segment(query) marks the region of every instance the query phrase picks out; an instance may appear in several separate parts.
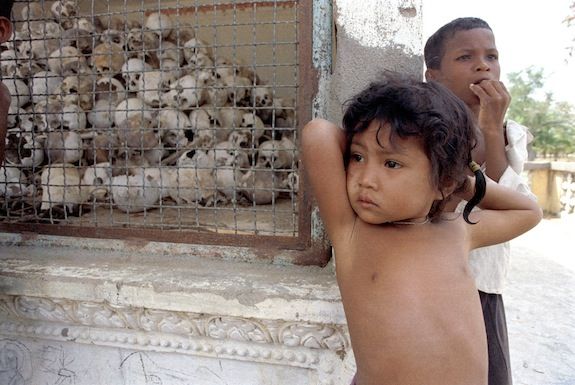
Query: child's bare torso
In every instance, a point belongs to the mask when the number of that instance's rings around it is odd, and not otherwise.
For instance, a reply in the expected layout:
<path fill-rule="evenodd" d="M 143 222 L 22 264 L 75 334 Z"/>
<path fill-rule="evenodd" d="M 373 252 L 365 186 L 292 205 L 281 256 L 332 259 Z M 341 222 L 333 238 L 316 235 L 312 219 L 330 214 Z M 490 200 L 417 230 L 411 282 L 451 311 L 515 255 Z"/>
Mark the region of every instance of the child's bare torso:
<path fill-rule="evenodd" d="M 459 220 L 445 221 L 436 224 L 416 225 L 378 226 L 365 224 L 358 218 L 349 239 L 335 242 L 337 274 L 357 364 L 357 385 L 487 385 L 487 353 L 485 332 L 478 294 L 467 266 L 467 249 L 464 231 Z"/>

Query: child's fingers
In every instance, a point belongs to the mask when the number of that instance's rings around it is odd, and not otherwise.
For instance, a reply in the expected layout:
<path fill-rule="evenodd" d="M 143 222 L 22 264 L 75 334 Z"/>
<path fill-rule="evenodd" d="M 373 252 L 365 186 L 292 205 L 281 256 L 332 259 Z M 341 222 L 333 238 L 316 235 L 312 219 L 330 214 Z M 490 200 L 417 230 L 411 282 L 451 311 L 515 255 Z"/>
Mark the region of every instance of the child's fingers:
<path fill-rule="evenodd" d="M 478 84 L 471 84 L 470 87 L 471 91 L 482 100 L 487 100 L 487 99 L 495 101 L 496 100 L 506 103 L 510 100 L 510 96 L 505 86 L 502 82 L 498 81 L 484 81 Z"/>

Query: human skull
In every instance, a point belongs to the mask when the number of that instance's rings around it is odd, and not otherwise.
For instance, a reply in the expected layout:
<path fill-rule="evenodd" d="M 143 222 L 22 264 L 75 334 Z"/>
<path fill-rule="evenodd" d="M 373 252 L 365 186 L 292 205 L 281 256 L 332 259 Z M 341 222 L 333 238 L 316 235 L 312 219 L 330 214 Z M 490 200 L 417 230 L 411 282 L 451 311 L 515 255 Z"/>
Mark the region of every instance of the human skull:
<path fill-rule="evenodd" d="M 3 50 L 0 55 L 0 68 L 2 77 L 20 77 L 18 73 L 19 61 L 15 50 Z"/>
<path fill-rule="evenodd" d="M 299 175 L 297 172 L 293 171 L 286 174 L 283 177 L 280 184 L 281 187 L 291 192 L 297 193 L 299 190 Z"/>
<path fill-rule="evenodd" d="M 126 91 L 122 83 L 117 79 L 113 77 L 105 76 L 97 79 L 95 89 L 96 95 L 95 97 L 96 101 L 102 100 L 106 100 L 112 103 L 117 103 L 125 97 Z"/>
<path fill-rule="evenodd" d="M 211 53 L 207 43 L 200 39 L 194 37 L 184 43 L 183 52 L 187 63 L 190 63 L 191 58 L 195 55 L 201 53 L 206 56 L 211 57 Z"/>
<path fill-rule="evenodd" d="M 153 115 L 149 108 L 145 104 L 141 99 L 137 98 L 128 98 L 118 103 L 115 110 L 114 117 L 114 122 L 117 127 L 121 126 L 128 118 L 135 116 L 140 116 L 148 120 L 153 121 Z"/>
<path fill-rule="evenodd" d="M 126 87 L 129 91 L 136 92 L 138 91 L 139 81 L 143 73 L 154 70 L 151 66 L 143 60 L 139 58 L 132 58 L 127 60 L 122 67 L 121 72 L 126 85 Z"/>
<path fill-rule="evenodd" d="M 176 148 L 182 147 L 186 145 L 188 141 L 186 134 L 186 130 L 191 130 L 190 120 L 186 114 L 179 110 L 166 108 L 161 110 L 158 115 L 158 125 L 162 135 L 162 139 L 164 144 L 169 147 Z"/>
<path fill-rule="evenodd" d="M 278 197 L 279 193 L 278 187 L 276 183 L 276 175 L 271 169 L 257 169 L 255 170 L 250 170 L 243 175 L 239 185 L 241 193 L 252 202 L 258 205 L 270 204 Z"/>
<path fill-rule="evenodd" d="M 52 164 L 44 168 L 41 175 L 42 201 L 40 210 L 44 211 L 56 206 L 62 206 L 71 211 L 75 205 L 81 204 L 83 201 L 80 184 L 80 174 L 78 168 L 72 164 L 62 163 L 57 164 Z"/>
<path fill-rule="evenodd" d="M 200 51 L 191 55 L 185 58 L 188 64 L 186 67 L 189 73 L 194 70 L 205 69 L 209 69 L 214 66 L 213 61 L 208 54 Z"/>
<path fill-rule="evenodd" d="M 247 78 L 239 76 L 234 75 L 230 76 L 223 77 L 223 83 L 227 88 L 228 100 L 231 104 L 235 106 L 240 105 L 248 105 L 251 94 L 251 90 L 253 85 L 251 81 Z"/>
<path fill-rule="evenodd" d="M 217 188 L 211 168 L 195 167 L 183 167 L 174 170 L 169 174 L 170 178 L 168 182 L 168 195 L 178 204 L 186 204 L 199 203 L 208 204 L 214 201 L 217 194 Z"/>
<path fill-rule="evenodd" d="M 262 120 L 258 116 L 253 113 L 244 113 L 242 117 L 242 123 L 239 125 L 242 127 L 242 131 L 249 133 L 251 135 L 252 143 L 257 146 L 260 140 L 265 134 L 265 126 Z"/>
<path fill-rule="evenodd" d="M 53 3 L 51 7 L 51 11 L 53 15 L 64 28 L 67 29 L 73 28 L 74 24 L 74 19 L 78 13 L 78 9 L 75 1 L 69 0 L 58 0 Z"/>
<path fill-rule="evenodd" d="M 173 73 L 155 70 L 143 73 L 138 82 L 138 97 L 146 102 L 150 106 L 155 107 L 159 107 L 163 104 L 167 104 L 164 97 L 169 91 L 171 87 L 176 81 L 176 75 Z"/>
<path fill-rule="evenodd" d="M 67 76 L 90 73 L 86 61 L 86 60 L 79 50 L 75 47 L 70 46 L 66 46 L 55 50 L 55 51 L 50 54 L 48 61 L 48 66 L 52 72 L 54 72 L 63 76 Z"/>
<path fill-rule="evenodd" d="M 43 163 L 44 159 L 44 149 L 41 142 L 36 136 L 29 133 L 22 134 L 18 133 L 19 134 L 12 134 L 8 135 L 5 153 L 6 162 L 12 165 L 16 165 L 27 168 L 32 168 L 37 167 Z"/>
<path fill-rule="evenodd" d="M 157 50 L 159 46 L 159 41 L 158 37 L 155 33 L 144 28 L 133 28 L 129 30 L 126 41 L 126 46 L 131 53 L 142 54 L 146 54 L 153 51 Z"/>
<path fill-rule="evenodd" d="M 74 46 L 80 51 L 84 53 L 88 53 L 92 51 L 92 47 L 96 46 L 97 38 L 92 32 L 79 28 L 73 28 L 64 31 L 62 35 L 62 39 L 67 42 L 69 46 Z"/>
<path fill-rule="evenodd" d="M 124 47 L 126 43 L 126 37 L 123 31 L 122 30 L 110 29 L 105 29 L 100 35 L 100 41 L 103 43 L 111 43 L 116 44 L 122 47 Z"/>
<path fill-rule="evenodd" d="M 215 127 L 212 127 L 210 116 L 205 109 L 200 108 L 198 109 L 193 109 L 189 115 L 190 121 L 190 125 L 193 131 L 193 145 L 199 148 L 211 148 L 217 141 L 215 135 Z"/>
<path fill-rule="evenodd" d="M 31 106 L 28 112 L 34 115 L 34 125 L 37 127 L 39 131 L 53 131 L 60 127 L 61 121 L 61 117 L 63 105 L 61 101 L 56 99 L 49 99 L 45 100 L 41 100 L 33 106 Z"/>
<path fill-rule="evenodd" d="M 167 38 L 170 34 L 174 26 L 174 22 L 170 16 L 166 14 L 158 12 L 154 12 L 149 14 L 145 22 L 145 28 L 154 33 L 160 38 Z"/>
<path fill-rule="evenodd" d="M 71 131 L 60 131 L 56 132 L 48 132 L 45 143 L 45 150 L 49 163 L 57 163 L 61 162 L 68 163 L 74 163 L 81 159 L 83 154 L 83 143 L 82 139 L 78 133 Z"/>
<path fill-rule="evenodd" d="M 10 93 L 11 97 L 11 104 L 18 107 L 22 107 L 26 105 L 31 99 L 30 90 L 24 81 L 14 78 L 3 78 L 2 82 L 8 89 Z"/>
<path fill-rule="evenodd" d="M 270 107 L 273 105 L 273 98 L 271 90 L 269 87 L 262 86 L 258 86 L 253 88 L 251 98 L 252 96 L 252 105 L 257 108 Z"/>
<path fill-rule="evenodd" d="M 227 141 L 217 143 L 214 148 L 208 151 L 208 156 L 214 159 L 216 166 L 233 166 L 242 168 L 250 166 L 249 158 L 247 152 L 243 149 L 235 146 L 233 142 Z"/>
<path fill-rule="evenodd" d="M 31 96 L 33 103 L 37 103 L 41 100 L 44 100 L 51 97 L 51 96 L 59 94 L 60 86 L 63 80 L 61 76 L 53 72 L 49 71 L 42 71 L 37 73 L 32 77 L 31 82 Z"/>
<path fill-rule="evenodd" d="M 9 108 L 7 118 L 7 129 L 17 128 L 21 131 L 28 132 L 34 130 L 34 118 L 32 114 L 21 108 L 12 104 Z"/>
<path fill-rule="evenodd" d="M 161 97 L 165 105 L 182 110 L 188 110 L 192 108 L 201 106 L 205 101 L 203 83 L 201 80 L 191 75 L 186 75 L 171 84 L 169 92 L 166 93 Z"/>
<path fill-rule="evenodd" d="M 229 200 L 233 202 L 237 201 L 240 195 L 239 188 L 239 184 L 243 177 L 242 171 L 235 167 L 229 166 L 223 166 L 215 169 L 214 173 L 214 177 L 216 185 L 217 190 L 222 194 Z"/>
<path fill-rule="evenodd" d="M 92 53 L 91 60 L 92 66 L 96 71 L 97 73 L 112 76 L 120 72 L 124 63 L 123 53 L 123 49 L 120 45 L 113 43 L 101 43 L 94 48 Z"/>
<path fill-rule="evenodd" d="M 47 17 L 43 4 L 37 3 L 27 3 L 22 7 L 21 12 L 22 20 L 35 20 L 46 19 Z"/>
<path fill-rule="evenodd" d="M 74 19 L 74 28 L 77 29 L 83 30 L 91 33 L 95 33 L 96 32 L 96 28 L 94 24 L 87 18 L 77 18 L 79 19 Z"/>
<path fill-rule="evenodd" d="M 86 129 L 87 119 L 85 111 L 79 106 L 74 104 L 69 105 L 64 105 L 62 112 L 61 123 L 61 128 L 72 131 L 82 131 Z"/>
<path fill-rule="evenodd" d="M 296 146 L 286 137 L 284 137 L 280 140 L 268 140 L 261 143 L 258 148 L 258 155 L 257 166 L 276 170 L 279 169 L 292 168 L 294 164 L 295 160 Z"/>
<path fill-rule="evenodd" d="M 57 39 L 38 39 L 36 40 L 31 40 L 23 41 L 17 48 L 17 54 L 22 66 L 25 64 L 31 69 L 37 66 L 45 69 L 48 67 L 49 57 L 52 53 L 60 47 L 60 43 L 65 41 Z M 24 61 L 33 61 L 35 65 L 32 65 L 28 63 L 21 63 Z"/>
<path fill-rule="evenodd" d="M 213 157 L 209 157 L 207 152 L 203 150 L 193 149 L 185 152 L 178 158 L 176 165 L 179 168 L 189 167 L 198 168 L 211 169 L 215 168 L 215 161 Z"/>
<path fill-rule="evenodd" d="M 106 162 L 116 157 L 119 145 L 117 136 L 110 131 L 106 131 L 105 133 L 97 133 L 87 144 L 84 152 L 85 158 L 89 164 Z"/>
<path fill-rule="evenodd" d="M 225 84 L 221 81 L 217 81 L 210 83 L 206 93 L 208 98 L 206 99 L 207 103 L 213 106 L 218 107 L 222 107 L 228 104 L 228 90 Z"/>
<path fill-rule="evenodd" d="M 242 111 L 236 108 L 230 107 L 224 107 L 219 110 L 219 120 L 222 127 L 230 128 L 232 129 L 239 128 L 241 125 L 243 117 Z"/>
<path fill-rule="evenodd" d="M 151 208 L 156 204 L 160 197 L 160 188 L 152 176 L 138 175 L 120 175 L 112 178 L 111 183 L 111 191 L 112 199 L 116 207 L 120 210 L 129 213 L 141 212 Z"/>
<path fill-rule="evenodd" d="M 64 30 L 61 25 L 53 21 L 43 20 L 30 20 L 22 23 L 20 31 L 24 37 L 32 39 L 60 39 Z"/>
<path fill-rule="evenodd" d="M 162 70 L 166 70 L 165 66 L 163 65 L 166 61 L 170 60 L 174 62 L 179 66 L 183 65 L 184 61 L 183 53 L 180 48 L 175 44 L 171 42 L 167 41 L 162 41 L 157 51 L 157 57 L 160 62 L 160 67 Z"/>
<path fill-rule="evenodd" d="M 91 76 L 79 75 L 72 75 L 64 78 L 64 79 L 60 85 L 60 96 L 64 103 L 65 104 L 70 105 L 75 104 L 80 106 L 84 111 L 89 110 L 93 107 L 92 89 L 93 85 Z"/>
<path fill-rule="evenodd" d="M 100 201 L 104 200 L 111 186 L 112 174 L 112 166 L 110 162 L 100 162 L 87 167 L 84 171 L 81 182 L 82 190 L 86 191 L 86 194 L 95 199 Z"/>
<path fill-rule="evenodd" d="M 26 185 L 26 178 L 23 172 L 17 167 L 3 165 L 0 168 L 0 197 L 5 197 L 7 198 L 23 196 L 24 195 L 28 195 L 28 188 Z"/>
<path fill-rule="evenodd" d="M 109 129 L 114 125 L 114 120 L 115 102 L 105 99 L 97 100 L 93 108 L 87 112 L 87 119 L 93 128 L 98 129 Z"/>

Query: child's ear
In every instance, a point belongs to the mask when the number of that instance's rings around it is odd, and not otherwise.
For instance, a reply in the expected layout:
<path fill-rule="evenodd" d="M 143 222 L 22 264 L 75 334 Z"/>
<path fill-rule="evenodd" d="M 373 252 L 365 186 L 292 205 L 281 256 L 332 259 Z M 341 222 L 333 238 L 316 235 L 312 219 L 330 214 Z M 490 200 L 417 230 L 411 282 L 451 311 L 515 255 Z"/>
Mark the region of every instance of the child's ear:
<path fill-rule="evenodd" d="M 430 81 L 438 79 L 437 78 L 436 70 L 432 69 L 426 69 L 425 73 L 424 73 L 426 81 Z"/>
<path fill-rule="evenodd" d="M 10 20 L 5 17 L 0 17 L 0 43 L 3 43 L 9 40 L 12 34 L 12 24 Z"/>
<path fill-rule="evenodd" d="M 436 199 L 439 200 L 448 199 L 453 193 L 456 189 L 457 185 L 456 181 L 449 181 L 443 188 L 439 189 L 437 189 L 436 195 Z"/>

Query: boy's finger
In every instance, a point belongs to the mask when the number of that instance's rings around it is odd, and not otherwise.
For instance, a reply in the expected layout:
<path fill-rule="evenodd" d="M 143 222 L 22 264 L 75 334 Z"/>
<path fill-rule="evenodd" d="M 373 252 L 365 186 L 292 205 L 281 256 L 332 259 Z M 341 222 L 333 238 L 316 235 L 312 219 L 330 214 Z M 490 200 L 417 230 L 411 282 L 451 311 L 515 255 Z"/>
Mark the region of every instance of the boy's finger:
<path fill-rule="evenodd" d="M 489 97 L 489 95 L 486 91 L 485 88 L 477 84 L 470 84 L 470 89 L 480 100 L 483 98 Z"/>

